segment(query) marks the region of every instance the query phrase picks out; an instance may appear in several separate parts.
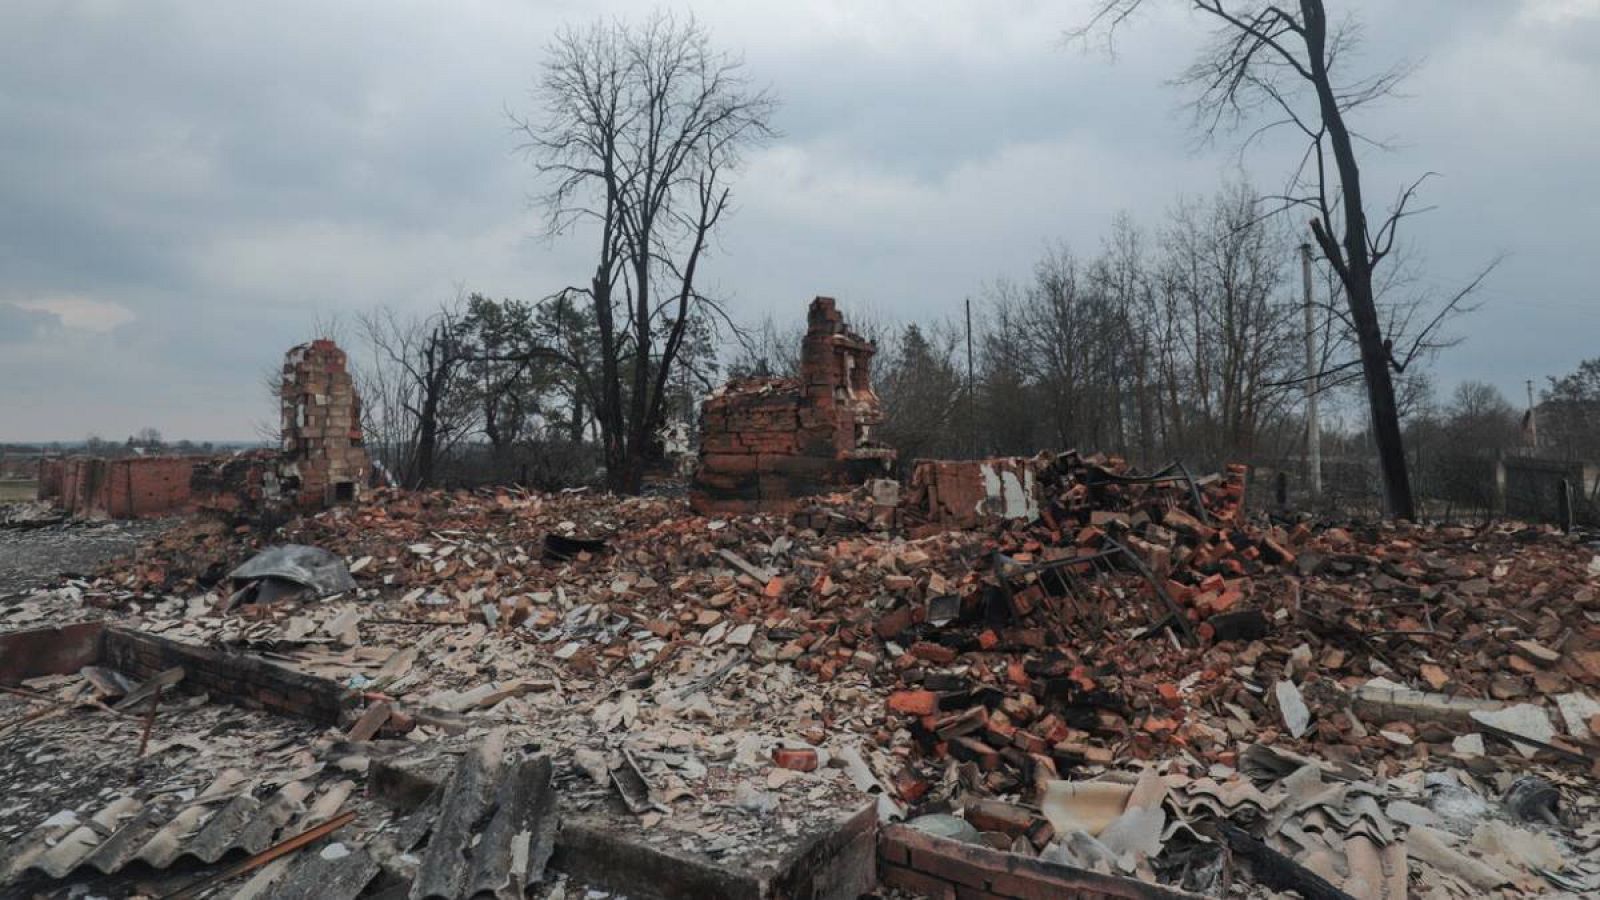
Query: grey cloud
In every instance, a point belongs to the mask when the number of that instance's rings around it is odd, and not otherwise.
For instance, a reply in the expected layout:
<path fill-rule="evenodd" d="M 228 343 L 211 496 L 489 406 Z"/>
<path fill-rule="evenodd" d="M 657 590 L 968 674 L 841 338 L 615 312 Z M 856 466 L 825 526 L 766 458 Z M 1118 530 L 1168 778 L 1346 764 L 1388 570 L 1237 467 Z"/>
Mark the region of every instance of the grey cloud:
<path fill-rule="evenodd" d="M 258 375 L 318 319 L 384 303 L 424 310 L 461 289 L 533 297 L 580 278 L 586 246 L 579 240 L 540 241 L 529 167 L 515 155 L 503 108 L 526 112 L 541 49 L 561 23 L 648 10 L 652 3 L 344 6 L 306 3 L 247 5 L 152 3 L 16 3 L 0 7 L 0 334 L 0 380 L 11 384 L 86 354 L 95 359 L 38 387 L 39 397 L 5 422 L 0 439 L 125 432 L 150 423 L 175 436 L 248 437 L 264 414 Z M 751 158 L 708 276 L 743 318 L 789 314 L 812 293 L 831 292 L 898 318 L 947 315 L 997 277 L 1023 274 L 1044 248 L 1062 239 L 1090 254 L 1119 209 L 1153 226 L 1179 193 L 1207 193 L 1236 172 L 1232 138 L 1198 148 L 1177 91 L 1169 86 L 1202 37 L 1189 15 L 1160 3 L 1120 39 L 1116 60 L 1061 43 L 1083 4 L 962 2 L 773 4 L 704 0 L 696 11 L 722 45 L 745 54 L 751 76 L 782 96 L 781 139 Z M 1377 196 L 1426 169 L 1443 172 L 1426 197 L 1442 209 L 1415 222 L 1411 240 L 1438 290 L 1457 282 L 1499 251 L 1511 254 L 1477 315 L 1461 326 L 1469 341 L 1439 359 L 1440 378 L 1486 377 L 1506 389 L 1590 355 L 1594 297 L 1581 263 L 1600 216 L 1591 152 L 1600 131 L 1593 105 L 1600 34 L 1595 15 L 1548 23 L 1544 0 L 1365 0 L 1352 6 L 1369 23 L 1364 63 L 1406 57 L 1422 61 L 1411 91 L 1363 124 L 1403 146 L 1368 158 Z M 54 326 L 3 301 L 65 294 L 119 303 L 137 316 L 114 334 L 63 339 Z M 1257 183 L 1269 188 L 1285 174 L 1289 154 L 1270 147 L 1246 159 Z"/>

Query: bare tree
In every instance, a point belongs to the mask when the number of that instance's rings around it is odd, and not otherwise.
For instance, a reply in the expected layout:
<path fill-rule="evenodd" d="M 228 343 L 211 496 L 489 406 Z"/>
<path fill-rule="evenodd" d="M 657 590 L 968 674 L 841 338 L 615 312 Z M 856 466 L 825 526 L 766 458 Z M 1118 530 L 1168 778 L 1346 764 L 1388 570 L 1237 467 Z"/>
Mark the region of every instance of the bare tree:
<path fill-rule="evenodd" d="M 580 226 L 594 228 L 598 247 L 589 283 L 565 292 L 592 305 L 598 337 L 600 370 L 595 400 L 606 461 L 608 485 L 619 492 L 636 493 L 663 418 L 668 385 L 695 313 L 722 313 L 695 282 L 712 234 L 729 208 L 730 191 L 725 181 L 746 147 L 769 136 L 775 101 L 766 91 L 751 89 L 737 60 L 711 49 L 708 33 L 693 21 L 658 13 L 639 25 L 601 21 L 583 30 L 565 30 L 554 40 L 537 93 L 546 110 L 538 120 L 514 120 L 527 139 L 523 146 L 548 188 L 544 198 L 552 236 Z"/>
<path fill-rule="evenodd" d="M 1416 509 L 1406 465 L 1394 379 L 1425 349 L 1429 335 L 1467 292 L 1463 291 L 1417 334 L 1410 347 L 1400 346 L 1387 333 L 1375 299 L 1374 276 L 1379 264 L 1393 251 L 1401 221 L 1418 210 L 1409 208 L 1426 174 L 1404 188 L 1376 228 L 1370 222 L 1355 144 L 1360 137 L 1347 123 L 1348 114 L 1389 95 L 1410 70 L 1401 64 L 1367 77 L 1346 78 L 1341 65 L 1356 42 L 1357 28 L 1351 20 L 1330 27 L 1323 0 L 1279 4 L 1254 0 L 1187 0 L 1189 6 L 1218 24 L 1212 44 L 1186 72 L 1183 80 L 1197 91 L 1194 108 L 1203 134 L 1266 117 L 1268 122 L 1248 139 L 1279 126 L 1296 129 L 1306 138 L 1306 150 L 1280 201 L 1283 208 L 1309 210 L 1311 234 L 1342 286 L 1366 390 L 1389 514 L 1414 519 Z M 1111 36 L 1146 0 L 1099 0 L 1094 15 L 1079 37 L 1100 29 Z"/>
<path fill-rule="evenodd" d="M 1520 441 L 1519 418 L 1515 409 L 1498 388 L 1485 382 L 1469 380 L 1456 385 L 1444 430 L 1452 444 L 1462 452 L 1477 454 L 1495 455 L 1513 450 Z"/>
<path fill-rule="evenodd" d="M 472 431 L 476 409 L 466 374 L 467 348 L 461 337 L 462 315 L 456 308 L 446 307 L 426 318 L 405 318 L 386 308 L 357 318 L 369 350 L 369 360 L 361 372 L 366 432 L 376 438 L 375 449 L 392 476 L 405 486 L 416 488 L 432 486 L 440 460 Z"/>
<path fill-rule="evenodd" d="M 983 307 L 986 313 L 979 321 L 978 358 L 981 369 L 975 392 L 977 396 L 975 425 L 980 435 L 979 453 L 1032 454 L 1046 445 L 1038 436 L 1050 428 L 1040 412 L 1040 392 L 1034 379 L 1025 341 L 1030 326 L 1021 292 L 1010 282 L 1000 282 L 993 287 Z"/>
<path fill-rule="evenodd" d="M 1204 447 L 1212 463 L 1251 455 L 1263 425 L 1280 410 L 1290 391 L 1281 382 L 1294 362 L 1299 336 L 1294 326 L 1296 307 L 1283 296 L 1284 268 L 1289 246 L 1279 231 L 1256 214 L 1258 197 L 1249 186 L 1231 184 L 1208 202 L 1182 201 L 1174 211 L 1164 238 L 1163 288 L 1176 294 L 1171 304 L 1178 318 L 1179 348 L 1188 368 L 1187 390 L 1174 395 L 1188 397 L 1193 408 L 1172 413 L 1189 425 L 1181 445 Z"/>
<path fill-rule="evenodd" d="M 128 439 L 129 446 L 142 448 L 150 450 L 160 450 L 164 444 L 161 433 L 158 429 L 150 426 L 142 427 Z"/>
<path fill-rule="evenodd" d="M 781 327 L 769 312 L 763 318 L 759 325 L 736 334 L 740 350 L 730 365 L 730 375 L 737 377 L 762 376 L 794 377 L 799 375 L 800 350 L 805 333 L 804 324 L 795 320 Z"/>

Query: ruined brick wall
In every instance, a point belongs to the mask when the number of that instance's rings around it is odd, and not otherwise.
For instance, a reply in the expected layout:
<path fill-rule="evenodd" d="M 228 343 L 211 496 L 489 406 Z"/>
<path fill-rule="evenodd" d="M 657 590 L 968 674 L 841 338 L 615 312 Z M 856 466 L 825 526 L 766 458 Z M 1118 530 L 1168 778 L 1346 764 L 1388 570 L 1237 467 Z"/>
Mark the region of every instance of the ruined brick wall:
<path fill-rule="evenodd" d="M 276 452 L 261 451 L 233 456 L 192 456 L 108 458 L 74 457 L 41 460 L 38 469 L 37 499 L 52 502 L 71 515 L 83 518 L 135 518 L 176 514 L 201 509 L 227 511 L 258 510 L 279 500 Z"/>
<path fill-rule="evenodd" d="M 227 513 L 243 512 L 247 513 L 281 505 L 285 499 L 280 490 L 278 471 L 278 453 L 268 450 L 257 450 L 230 456 L 211 457 L 195 461 L 190 480 L 190 491 L 196 507 L 203 510 Z"/>
<path fill-rule="evenodd" d="M 1077 900 L 1200 900 L 1200 896 L 1133 878 L 1102 873 L 923 833 L 904 825 L 892 825 L 878 831 L 878 871 L 880 883 L 926 897 L 979 900 L 1046 900 L 1050 898 L 1073 898 Z"/>
<path fill-rule="evenodd" d="M 52 501 L 57 499 L 61 496 L 65 465 L 65 458 L 43 458 L 38 461 L 36 495 L 40 501 Z"/>
<path fill-rule="evenodd" d="M 894 453 L 871 442 L 871 428 L 882 420 L 880 403 L 870 384 L 870 361 L 877 347 L 848 329 L 832 298 L 818 297 L 810 305 L 799 378 L 750 378 L 729 382 L 701 405 L 701 450 L 690 496 L 692 507 L 703 514 L 786 510 L 797 499 L 855 484 L 886 468 Z"/>
<path fill-rule="evenodd" d="M 1047 461 L 1035 458 L 1007 457 L 975 460 L 933 460 L 917 462 L 904 503 L 926 520 L 957 528 L 973 528 L 981 523 L 1012 519 L 1031 521 L 1038 517 L 1041 497 L 1035 471 Z"/>
<path fill-rule="evenodd" d="M 113 518 L 134 518 L 166 514 L 186 507 L 190 501 L 189 479 L 194 460 L 180 457 L 156 457 L 112 460 L 106 484 L 106 510 Z"/>
<path fill-rule="evenodd" d="M 191 501 L 189 481 L 194 459 L 184 457 L 133 457 L 113 459 L 86 457 L 73 457 L 41 462 L 38 496 L 55 502 L 69 514 L 87 518 L 135 518 L 165 515 L 185 509 Z"/>
<path fill-rule="evenodd" d="M 284 492 L 297 498 L 296 504 L 302 508 L 314 508 L 357 499 L 368 483 L 371 462 L 363 445 L 360 406 L 346 363 L 346 355 L 332 340 L 319 340 L 293 348 L 286 356 L 281 387 L 282 407 L 282 458 L 278 467 Z"/>
<path fill-rule="evenodd" d="M 326 726 L 343 726 L 354 698 L 339 682 L 304 673 L 251 654 L 189 644 L 125 628 L 109 627 L 102 634 L 98 662 L 142 681 L 170 668 L 182 667 L 186 674 L 180 690 L 205 692 L 218 701 L 308 720 Z"/>
<path fill-rule="evenodd" d="M 308 510 L 357 499 L 368 483 L 371 463 L 363 445 L 359 403 L 343 352 L 332 341 L 320 340 L 294 348 L 286 355 L 281 390 L 283 426 L 281 450 L 209 457 L 183 456 L 100 458 L 82 456 L 42 460 L 39 465 L 37 497 L 50 500 L 74 516 L 128 518 L 171 514 L 201 508 L 228 511 L 257 512 L 286 505 Z"/>

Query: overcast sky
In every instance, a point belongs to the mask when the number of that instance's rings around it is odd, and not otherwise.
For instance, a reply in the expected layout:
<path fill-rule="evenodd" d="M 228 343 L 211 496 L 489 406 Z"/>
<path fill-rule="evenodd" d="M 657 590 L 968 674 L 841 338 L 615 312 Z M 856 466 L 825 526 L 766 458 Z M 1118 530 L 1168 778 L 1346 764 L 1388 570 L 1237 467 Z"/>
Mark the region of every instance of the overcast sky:
<path fill-rule="evenodd" d="M 582 279 L 585 245 L 543 241 L 529 165 L 515 154 L 505 110 L 532 111 L 528 92 L 553 30 L 603 14 L 642 17 L 655 4 L 612 2 L 207 2 L 11 0 L 0 5 L 0 440 L 120 438 L 148 424 L 171 438 L 246 439 L 275 415 L 261 378 L 320 321 L 383 304 L 422 311 L 464 290 L 531 299 Z M 1153 226 L 1180 194 L 1208 194 L 1239 169 L 1236 139 L 1198 148 L 1172 80 L 1204 37 L 1204 23 L 1163 0 L 1119 37 L 1116 58 L 1063 45 L 1062 31 L 1082 21 L 1084 3 L 716 0 L 689 5 L 721 47 L 743 53 L 751 76 L 780 95 L 779 139 L 749 158 L 706 281 L 742 319 L 797 318 L 816 293 L 894 320 L 949 315 L 999 277 L 1024 275 L 1041 252 L 1061 241 L 1090 256 L 1119 210 Z M 1366 154 L 1368 196 L 1386 199 L 1410 176 L 1436 170 L 1424 199 L 1437 207 L 1409 231 L 1423 287 L 1445 292 L 1501 252 L 1508 257 L 1481 295 L 1484 307 L 1455 328 L 1466 341 L 1435 362 L 1443 390 L 1462 378 L 1488 379 L 1520 403 L 1523 380 L 1563 372 L 1600 352 L 1600 316 L 1591 249 L 1600 238 L 1600 0 L 1328 0 L 1365 19 L 1371 65 L 1407 58 L 1420 64 L 1405 93 L 1358 124 L 1397 147 Z M 1270 147 L 1243 159 L 1257 186 L 1278 187 L 1293 160 Z"/>

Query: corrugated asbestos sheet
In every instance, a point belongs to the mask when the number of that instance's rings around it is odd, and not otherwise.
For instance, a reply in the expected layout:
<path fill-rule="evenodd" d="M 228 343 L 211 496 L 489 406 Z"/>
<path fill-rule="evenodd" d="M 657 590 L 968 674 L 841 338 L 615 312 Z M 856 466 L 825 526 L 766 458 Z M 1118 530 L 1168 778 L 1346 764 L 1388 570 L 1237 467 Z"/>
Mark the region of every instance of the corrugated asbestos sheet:
<path fill-rule="evenodd" d="M 27 876 L 41 875 L 59 881 L 90 870 L 109 876 L 138 863 L 160 870 L 186 863 L 212 865 L 227 858 L 253 856 L 337 816 L 356 786 L 347 780 L 320 787 L 294 780 L 268 793 L 238 770 L 228 770 L 192 799 L 169 795 L 143 800 L 131 795 L 118 796 L 85 822 L 70 813 L 56 815 L 0 852 L 0 887 Z M 553 849 L 557 823 L 551 761 L 545 756 L 523 758 L 506 754 L 500 737 L 492 736 L 464 755 L 450 778 L 424 806 L 398 823 L 391 834 L 398 851 L 412 851 L 427 842 L 410 891 L 411 900 L 453 900 L 466 897 L 521 898 L 530 886 L 542 880 Z M 356 897 L 379 875 L 380 863 L 367 847 L 340 844 L 309 848 L 264 864 L 239 890 L 239 896 L 269 900 L 343 900 Z"/>
<path fill-rule="evenodd" d="M 70 815 L 56 815 L 0 852 L 0 886 L 36 872 L 60 881 L 87 869 L 109 876 L 136 862 L 158 870 L 189 861 L 210 865 L 234 853 L 255 854 L 281 839 L 334 817 L 355 787 L 349 780 L 331 784 L 319 793 L 308 783 L 295 780 L 259 798 L 244 773 L 232 769 L 223 773 L 200 794 L 186 801 L 168 795 L 143 801 L 129 794 L 116 798 L 85 822 Z"/>
<path fill-rule="evenodd" d="M 501 735 L 497 733 L 473 748 L 461 760 L 435 801 L 431 801 L 417 814 L 423 822 L 432 817 L 431 826 L 407 828 L 411 841 L 418 842 L 431 831 L 431 837 L 412 885 L 410 900 L 449 900 L 466 897 L 523 898 L 528 887 L 541 881 L 553 849 L 556 824 L 551 762 L 547 756 L 507 760 Z"/>

